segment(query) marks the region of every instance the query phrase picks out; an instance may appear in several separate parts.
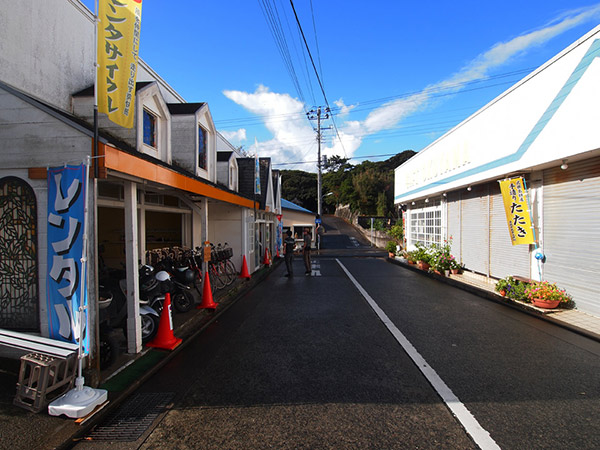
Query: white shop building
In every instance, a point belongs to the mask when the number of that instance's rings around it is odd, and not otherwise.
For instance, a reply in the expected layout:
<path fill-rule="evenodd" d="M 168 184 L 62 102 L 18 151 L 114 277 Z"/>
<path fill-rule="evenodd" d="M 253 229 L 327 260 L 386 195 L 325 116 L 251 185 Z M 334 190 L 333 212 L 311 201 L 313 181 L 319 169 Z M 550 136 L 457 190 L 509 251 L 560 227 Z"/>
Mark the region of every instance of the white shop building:
<path fill-rule="evenodd" d="M 554 282 L 571 294 L 579 310 L 596 315 L 600 315 L 600 186 L 600 132 L 598 107 L 600 98 L 600 26 L 587 34 L 396 169 L 395 174 L 395 202 L 404 212 L 406 244 L 409 249 L 417 242 L 438 244 L 451 237 L 453 253 L 470 272 L 493 279 L 513 275 Z M 526 182 L 536 240 L 534 245 L 512 245 L 498 180 L 521 176 Z M 535 254 L 543 255 L 543 259 L 537 260 Z"/>

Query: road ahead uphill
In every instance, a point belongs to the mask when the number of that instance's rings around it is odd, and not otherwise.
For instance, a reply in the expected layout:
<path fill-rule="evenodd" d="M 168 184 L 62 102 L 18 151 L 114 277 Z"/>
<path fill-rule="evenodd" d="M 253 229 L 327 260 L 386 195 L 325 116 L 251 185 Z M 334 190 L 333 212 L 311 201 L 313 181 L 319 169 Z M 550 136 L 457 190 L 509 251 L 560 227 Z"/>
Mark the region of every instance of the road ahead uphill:
<path fill-rule="evenodd" d="M 285 267 L 281 264 L 263 283 L 247 294 L 178 354 L 131 397 L 132 401 L 159 397 L 165 404 L 135 438 L 128 441 L 95 439 L 78 442 L 75 448 L 136 448 L 261 449 L 265 448 L 348 449 L 378 448 L 393 449 L 454 449 L 489 448 L 517 449 L 600 448 L 600 344 L 594 341 L 385 261 L 384 253 L 371 248 L 353 228 L 339 219 L 325 218 L 324 250 L 314 254 L 312 276 L 305 276 L 301 257 L 294 260 L 296 277 L 285 277 Z M 132 406 L 121 418 L 138 418 L 151 407 L 141 411 Z M 113 425 L 107 421 L 96 429 Z"/>

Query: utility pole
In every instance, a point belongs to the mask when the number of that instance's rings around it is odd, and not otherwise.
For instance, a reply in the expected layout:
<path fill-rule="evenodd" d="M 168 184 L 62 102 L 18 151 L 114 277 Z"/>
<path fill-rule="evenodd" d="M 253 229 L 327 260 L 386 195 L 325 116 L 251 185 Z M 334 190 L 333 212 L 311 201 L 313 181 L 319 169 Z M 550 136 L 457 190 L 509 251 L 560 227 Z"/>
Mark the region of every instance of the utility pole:
<path fill-rule="evenodd" d="M 317 203 L 318 209 L 317 213 L 320 220 L 321 219 L 322 213 L 322 169 L 321 146 L 321 120 L 330 118 L 330 109 L 326 108 L 323 114 L 320 105 L 315 111 L 314 109 L 306 113 L 309 120 L 317 120 L 317 131 L 318 153 L 318 159 L 317 164 L 318 170 Z"/>

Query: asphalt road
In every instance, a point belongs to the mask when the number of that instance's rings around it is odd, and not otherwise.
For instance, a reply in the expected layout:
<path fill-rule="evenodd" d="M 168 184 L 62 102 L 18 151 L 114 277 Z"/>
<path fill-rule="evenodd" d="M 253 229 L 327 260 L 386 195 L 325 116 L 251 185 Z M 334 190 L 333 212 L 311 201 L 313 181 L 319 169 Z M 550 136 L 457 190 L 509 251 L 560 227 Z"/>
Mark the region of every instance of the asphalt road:
<path fill-rule="evenodd" d="M 489 436 L 481 448 L 526 449 L 600 449 L 600 344 L 531 317 L 389 263 L 373 255 L 365 242 L 349 250 L 353 230 L 340 231 L 335 225 L 324 235 L 336 243 L 324 241 L 326 251 L 313 257 L 313 276 L 284 277 L 285 267 L 280 267 L 177 355 L 168 365 L 141 388 L 139 394 L 172 393 L 170 408 L 159 416 L 139 439 L 132 442 L 81 442 L 76 448 L 223 449 L 305 448 L 310 449 L 474 449 L 479 435 Z M 449 392 L 437 393 L 438 386 L 423 374 L 433 372 L 455 397 L 451 407 L 462 406 L 473 419 L 471 423 L 444 402 Z M 372 308 L 365 295 L 385 314 L 383 320 Z M 295 258 L 296 274 L 303 274 L 301 258 Z M 409 354 L 421 356 L 425 362 L 416 364 Z"/>

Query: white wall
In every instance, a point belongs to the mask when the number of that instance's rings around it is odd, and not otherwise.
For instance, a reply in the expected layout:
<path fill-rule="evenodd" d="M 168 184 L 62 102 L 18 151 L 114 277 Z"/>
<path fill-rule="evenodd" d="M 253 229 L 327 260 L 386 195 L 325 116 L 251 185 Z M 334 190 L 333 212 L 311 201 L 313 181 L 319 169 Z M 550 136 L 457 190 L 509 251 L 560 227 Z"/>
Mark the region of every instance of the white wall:
<path fill-rule="evenodd" d="M 66 111 L 70 111 L 70 95 L 94 84 L 95 35 L 93 13 L 77 0 L 0 0 L 0 79 L 7 84 Z M 167 102 L 182 102 L 182 97 L 151 69 L 147 64 L 140 60 L 137 76 L 137 81 L 158 81 L 161 91 Z"/>
<path fill-rule="evenodd" d="M 223 244 L 228 243 L 233 250 L 233 256 L 232 260 L 235 265 L 237 270 L 241 271 L 243 248 L 243 231 L 242 208 L 237 206 L 221 202 L 210 201 L 209 206 L 208 240 L 216 246 L 219 243 Z"/>

